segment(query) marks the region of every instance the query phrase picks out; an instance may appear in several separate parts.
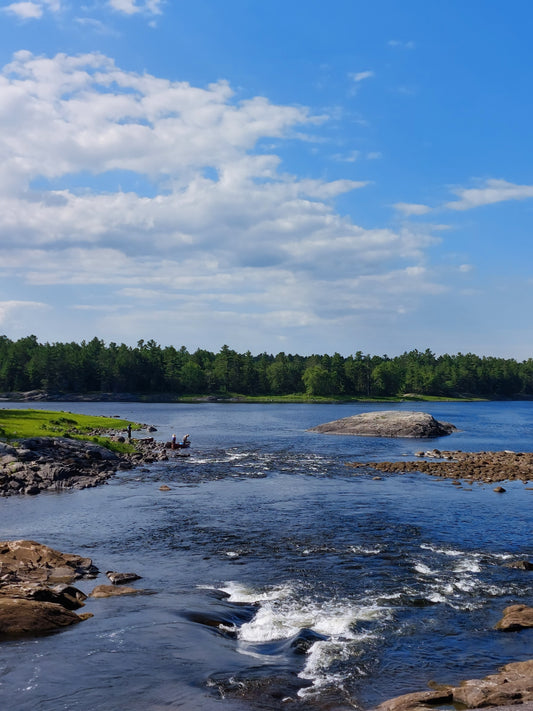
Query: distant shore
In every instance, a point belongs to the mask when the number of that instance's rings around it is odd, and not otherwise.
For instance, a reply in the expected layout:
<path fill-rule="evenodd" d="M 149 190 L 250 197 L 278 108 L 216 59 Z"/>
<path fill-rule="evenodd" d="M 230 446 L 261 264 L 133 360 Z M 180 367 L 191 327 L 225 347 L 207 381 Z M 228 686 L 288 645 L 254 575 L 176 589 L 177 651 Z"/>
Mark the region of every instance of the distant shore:
<path fill-rule="evenodd" d="M 263 395 L 259 396 L 241 395 L 236 393 L 181 395 L 173 393 L 166 393 L 94 392 L 82 393 L 40 390 L 0 392 L 0 407 L 2 402 L 125 402 L 168 403 L 296 403 L 352 403 L 437 402 L 469 402 L 492 401 L 529 401 L 533 399 L 526 397 L 506 398 L 486 398 L 470 396 L 445 397 L 422 395 L 408 393 L 392 397 L 375 397 L 311 396 L 301 393 L 295 393 L 288 395 Z"/>

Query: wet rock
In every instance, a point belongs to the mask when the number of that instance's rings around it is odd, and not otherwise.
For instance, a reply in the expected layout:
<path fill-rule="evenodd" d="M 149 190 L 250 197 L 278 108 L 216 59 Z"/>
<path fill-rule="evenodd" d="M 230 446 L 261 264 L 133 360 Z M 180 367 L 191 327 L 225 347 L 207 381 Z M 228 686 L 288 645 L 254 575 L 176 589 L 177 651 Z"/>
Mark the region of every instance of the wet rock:
<path fill-rule="evenodd" d="M 143 591 L 129 586 L 125 586 L 117 587 L 113 585 L 108 585 L 102 584 L 94 588 L 90 595 L 93 598 L 105 598 L 115 596 L 137 594 Z"/>
<path fill-rule="evenodd" d="M 123 573 L 112 571 L 107 571 L 106 575 L 113 584 L 116 585 L 123 584 L 127 582 L 131 582 L 135 580 L 141 579 L 141 576 L 134 573 Z"/>
<path fill-rule="evenodd" d="M 499 486 L 493 489 L 494 492 L 499 493 L 505 493 L 506 491 L 505 487 Z"/>
<path fill-rule="evenodd" d="M 506 631 L 514 631 L 533 627 L 533 607 L 529 607 L 521 604 L 506 607 L 503 612 L 503 618 L 496 624 L 495 629 Z"/>
<path fill-rule="evenodd" d="M 462 682 L 459 686 L 443 686 L 433 691 L 416 692 L 400 696 L 384 702 L 376 707 L 375 711 L 425 711 L 443 706 L 463 707 L 470 709 L 482 707 L 494 707 L 529 703 L 533 701 L 533 660 L 511 663 L 506 665 L 497 673 L 481 679 L 474 679 Z"/>
<path fill-rule="evenodd" d="M 437 421 L 430 414 L 426 413 L 407 411 L 394 411 L 380 411 L 365 413 L 344 418 L 313 427 L 309 431 L 319 432 L 327 434 L 352 435 L 378 437 L 391 437 L 424 438 L 438 437 L 450 434 L 457 429 L 452 424 Z"/>
<path fill-rule="evenodd" d="M 82 618 L 72 611 L 67 609 L 60 604 L 17 598 L 0 597 L 0 639 L 41 634 L 80 622 Z"/>
<path fill-rule="evenodd" d="M 512 561 L 504 564 L 505 568 L 506 567 L 522 570 L 529 571 L 533 570 L 533 562 L 526 560 L 520 560 L 516 561 Z"/>

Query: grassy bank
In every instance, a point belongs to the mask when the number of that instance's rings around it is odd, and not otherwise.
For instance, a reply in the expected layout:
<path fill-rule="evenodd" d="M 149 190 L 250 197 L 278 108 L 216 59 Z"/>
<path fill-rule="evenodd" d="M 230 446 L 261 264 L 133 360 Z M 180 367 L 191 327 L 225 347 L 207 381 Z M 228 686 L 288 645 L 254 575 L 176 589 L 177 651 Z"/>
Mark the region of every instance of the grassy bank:
<path fill-rule="evenodd" d="M 133 430 L 140 428 L 138 424 L 115 418 L 91 416 L 62 411 L 0 409 L 0 439 L 7 441 L 13 441 L 33 437 L 69 437 L 87 441 L 92 441 L 118 452 L 126 452 L 134 450 L 131 445 L 110 440 L 106 435 L 111 431 L 116 432 L 125 431 L 130 423 Z"/>

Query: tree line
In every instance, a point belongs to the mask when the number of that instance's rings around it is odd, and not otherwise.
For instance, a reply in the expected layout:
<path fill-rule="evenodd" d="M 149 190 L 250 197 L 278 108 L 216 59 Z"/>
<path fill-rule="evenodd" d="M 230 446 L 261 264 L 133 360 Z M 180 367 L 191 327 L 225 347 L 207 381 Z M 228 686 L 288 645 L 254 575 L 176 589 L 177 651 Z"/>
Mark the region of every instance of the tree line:
<path fill-rule="evenodd" d="M 40 389 L 50 392 L 75 393 L 109 392 L 180 396 L 205 394 L 220 395 L 276 396 L 302 393 L 311 396 L 352 397 L 393 397 L 405 394 L 455 397 L 474 396 L 493 398 L 533 397 L 533 358 L 520 362 L 510 359 L 463 354 L 437 356 L 428 349 L 424 351 L 412 350 L 395 357 L 364 354 L 360 351 L 346 357 L 339 354 L 302 356 L 283 353 L 252 355 L 251 351 L 241 354 L 225 345 L 216 353 L 200 348 L 191 353 L 185 347 L 161 346 L 152 340 L 140 340 L 135 347 L 112 342 L 107 345 L 97 338 L 79 343 L 39 343 L 35 335 L 14 341 L 0 335 L 0 392 L 26 391 Z"/>

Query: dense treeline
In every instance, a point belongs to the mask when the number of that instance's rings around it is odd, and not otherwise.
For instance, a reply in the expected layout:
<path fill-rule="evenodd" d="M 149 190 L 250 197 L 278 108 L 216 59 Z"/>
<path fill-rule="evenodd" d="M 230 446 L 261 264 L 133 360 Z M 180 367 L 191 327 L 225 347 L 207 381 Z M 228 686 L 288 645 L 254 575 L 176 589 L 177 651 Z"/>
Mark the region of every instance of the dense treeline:
<path fill-rule="evenodd" d="M 208 394 L 278 395 L 304 393 L 310 396 L 389 397 L 407 393 L 440 396 L 533 397 L 533 359 L 521 362 L 515 360 L 464 354 L 435 356 L 429 349 L 423 352 L 413 350 L 396 357 L 364 355 L 361 351 L 347 357 L 338 354 L 301 356 L 282 353 L 253 355 L 248 351 L 242 355 L 224 345 L 217 354 L 200 348 L 191 354 L 186 348 L 162 347 L 153 341 L 139 341 L 136 347 L 113 343 L 107 345 L 96 337 L 89 342 L 40 344 L 34 335 L 14 341 L 0 335 L 0 391 L 7 392 L 40 389 L 70 393 L 100 392 L 179 395 Z"/>

